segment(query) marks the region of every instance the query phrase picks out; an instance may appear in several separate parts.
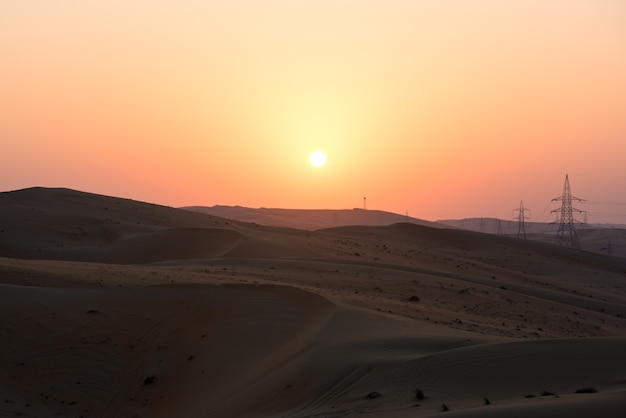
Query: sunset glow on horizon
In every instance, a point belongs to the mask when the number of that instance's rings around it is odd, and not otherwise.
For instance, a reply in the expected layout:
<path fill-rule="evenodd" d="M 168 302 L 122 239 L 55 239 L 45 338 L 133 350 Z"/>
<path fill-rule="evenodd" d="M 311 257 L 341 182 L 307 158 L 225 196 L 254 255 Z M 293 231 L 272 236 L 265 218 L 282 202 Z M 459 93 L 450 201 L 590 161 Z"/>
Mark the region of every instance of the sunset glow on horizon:
<path fill-rule="evenodd" d="M 0 138 L 2 142 L 0 191 L 36 186 L 63 187 L 173 206 L 202 205 L 336 209 L 360 207 L 362 196 L 368 196 L 368 207 L 430 220 L 483 216 L 510 219 L 521 199 L 533 211 L 534 221 L 551 221 L 550 200 L 560 194 L 567 173 L 573 194 L 588 201 L 589 222 L 626 223 L 626 2 L 611 0 L 488 1 L 328 0 L 306 1 L 266 0 L 177 1 L 153 0 L 92 2 L 70 1 L 0 1 Z M 319 149 L 329 155 L 328 164 L 317 168 L 308 163 L 310 152 Z"/>

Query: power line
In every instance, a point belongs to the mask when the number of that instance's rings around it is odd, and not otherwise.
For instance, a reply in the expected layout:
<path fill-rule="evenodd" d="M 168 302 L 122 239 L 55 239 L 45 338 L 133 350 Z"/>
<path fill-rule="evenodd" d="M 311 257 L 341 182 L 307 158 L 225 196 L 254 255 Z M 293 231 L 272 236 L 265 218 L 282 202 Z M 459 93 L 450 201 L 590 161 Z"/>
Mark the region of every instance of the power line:
<path fill-rule="evenodd" d="M 603 201 L 589 200 L 585 200 L 586 203 L 599 205 L 616 206 L 626 206 L 626 202 L 611 202 Z"/>

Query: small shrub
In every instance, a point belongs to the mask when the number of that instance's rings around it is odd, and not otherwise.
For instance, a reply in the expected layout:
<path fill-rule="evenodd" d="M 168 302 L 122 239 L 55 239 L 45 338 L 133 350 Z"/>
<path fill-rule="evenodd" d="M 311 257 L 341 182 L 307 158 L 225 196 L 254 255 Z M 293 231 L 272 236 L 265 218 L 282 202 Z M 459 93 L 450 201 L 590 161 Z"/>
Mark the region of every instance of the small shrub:
<path fill-rule="evenodd" d="M 417 400 L 424 400 L 425 398 L 423 391 L 421 389 L 417 389 L 415 392 L 415 396 Z"/>
<path fill-rule="evenodd" d="M 575 391 L 575 393 L 596 393 L 598 392 L 597 389 L 596 389 L 592 387 L 585 387 L 587 388 L 582 388 Z"/>
<path fill-rule="evenodd" d="M 545 390 L 541 392 L 541 396 L 554 396 L 555 394 L 555 393 L 547 391 L 546 392 Z"/>
<path fill-rule="evenodd" d="M 145 385 L 149 385 L 153 383 L 155 379 L 155 376 L 151 375 L 148 375 L 144 380 L 143 384 Z"/>
<path fill-rule="evenodd" d="M 529 394 L 524 397 L 526 398 L 534 398 L 537 396 L 533 394 Z"/>
<path fill-rule="evenodd" d="M 449 409 L 447 405 L 446 404 L 442 404 L 441 407 L 441 411 L 444 412 L 449 411 Z"/>
<path fill-rule="evenodd" d="M 484 405 L 489 405 L 491 404 L 489 399 L 485 397 L 484 400 Z"/>
<path fill-rule="evenodd" d="M 413 296 L 409 297 L 408 301 L 413 302 L 419 302 L 420 300 L 421 299 L 417 296 L 415 295 L 411 295 Z"/>
<path fill-rule="evenodd" d="M 382 394 L 378 392 L 375 391 L 368 393 L 366 396 L 367 399 L 375 399 L 381 396 L 382 396 Z"/>

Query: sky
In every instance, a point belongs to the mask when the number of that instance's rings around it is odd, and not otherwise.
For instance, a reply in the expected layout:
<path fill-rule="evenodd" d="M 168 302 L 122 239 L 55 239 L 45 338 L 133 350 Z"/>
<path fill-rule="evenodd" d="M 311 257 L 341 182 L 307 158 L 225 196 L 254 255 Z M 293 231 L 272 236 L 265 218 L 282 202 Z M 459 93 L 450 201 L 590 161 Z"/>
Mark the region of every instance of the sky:
<path fill-rule="evenodd" d="M 341 209 L 367 206 L 429 220 L 474 217 L 512 218 L 522 199 L 533 221 L 552 221 L 567 173 L 574 196 L 587 200 L 574 206 L 587 211 L 588 222 L 626 223 L 626 2 L 622 0 L 382 0 L 106 0 L 0 0 L 0 191 L 38 186 L 61 187 L 178 207 L 187 205 Z M 328 161 L 322 168 L 309 165 L 309 154 L 317 149 L 325 151 Z"/>

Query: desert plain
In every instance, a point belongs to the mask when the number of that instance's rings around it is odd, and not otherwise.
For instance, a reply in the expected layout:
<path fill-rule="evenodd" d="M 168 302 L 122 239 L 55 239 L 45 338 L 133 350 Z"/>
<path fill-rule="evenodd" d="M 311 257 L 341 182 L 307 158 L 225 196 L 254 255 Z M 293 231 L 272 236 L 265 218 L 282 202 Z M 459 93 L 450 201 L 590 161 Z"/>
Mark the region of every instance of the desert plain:
<path fill-rule="evenodd" d="M 548 243 L 409 222 L 375 226 L 347 225 L 314 230 L 267 226 L 158 205 L 64 189 L 36 188 L 0 193 L 0 416 L 45 417 L 385 417 L 623 417 L 626 410 L 626 259 L 561 247 Z"/>

